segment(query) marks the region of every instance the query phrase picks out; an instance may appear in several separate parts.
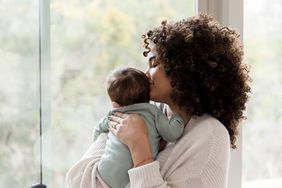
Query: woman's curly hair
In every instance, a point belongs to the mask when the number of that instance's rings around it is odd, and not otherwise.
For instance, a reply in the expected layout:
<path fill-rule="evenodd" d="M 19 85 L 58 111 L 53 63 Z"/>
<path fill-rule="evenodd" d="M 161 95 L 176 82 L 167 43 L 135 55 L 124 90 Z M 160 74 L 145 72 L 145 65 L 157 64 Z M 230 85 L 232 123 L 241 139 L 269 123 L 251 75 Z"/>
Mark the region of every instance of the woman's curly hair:
<path fill-rule="evenodd" d="M 171 78 L 171 84 L 173 88 L 172 98 L 175 103 L 187 111 L 187 113 L 194 115 L 200 115 L 204 113 L 208 113 L 217 118 L 227 129 L 229 133 L 232 148 L 236 148 L 236 137 L 238 133 L 238 125 L 241 120 L 246 118 L 243 114 L 250 89 L 249 84 L 251 80 L 248 74 L 249 72 L 248 67 L 242 63 L 243 52 L 242 47 L 238 41 L 239 35 L 234 31 L 226 27 L 221 27 L 211 16 L 202 14 L 201 15 L 182 20 L 174 23 L 168 23 L 164 20 L 161 26 L 148 31 L 143 37 L 145 50 L 143 54 L 146 56 L 151 50 L 150 46 L 152 44 L 156 53 L 156 60 L 163 64 L 167 75 Z"/>

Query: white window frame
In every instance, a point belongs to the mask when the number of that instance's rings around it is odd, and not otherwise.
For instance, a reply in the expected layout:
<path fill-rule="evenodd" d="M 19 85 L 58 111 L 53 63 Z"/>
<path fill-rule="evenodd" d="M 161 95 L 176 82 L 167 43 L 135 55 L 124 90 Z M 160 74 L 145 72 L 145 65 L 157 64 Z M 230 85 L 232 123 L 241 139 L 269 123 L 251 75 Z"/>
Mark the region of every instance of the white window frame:
<path fill-rule="evenodd" d="M 46 132 L 51 126 L 51 87 L 50 83 L 51 77 L 51 63 L 50 40 L 50 0 L 39 0 L 38 9 L 39 7 L 39 49 L 41 65 L 40 70 L 41 68 L 41 94 L 42 126 L 42 133 Z M 49 159 L 43 156 L 48 156 L 52 155 L 52 141 L 46 140 L 42 136 L 42 164 L 46 164 Z M 43 178 L 43 183 L 50 182 L 52 178 L 52 172 L 43 166 L 42 168 Z"/>
<path fill-rule="evenodd" d="M 240 33 L 240 40 L 243 45 L 243 0 L 197 0 L 196 4 L 196 8 L 197 14 L 202 13 L 207 13 L 212 15 L 219 21 L 221 25 L 233 28 Z M 229 177 L 228 188 L 241 188 L 242 186 L 242 148 L 242 128 L 240 128 L 239 133 L 237 140 L 237 149 L 231 151 L 231 159 L 230 164 Z"/>

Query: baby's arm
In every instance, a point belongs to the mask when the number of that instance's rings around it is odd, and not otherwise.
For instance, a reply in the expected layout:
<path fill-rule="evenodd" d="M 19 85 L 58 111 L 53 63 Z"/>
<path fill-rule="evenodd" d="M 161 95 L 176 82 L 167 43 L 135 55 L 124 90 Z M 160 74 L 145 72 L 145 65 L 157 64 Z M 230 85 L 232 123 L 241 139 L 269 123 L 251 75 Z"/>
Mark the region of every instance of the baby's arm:
<path fill-rule="evenodd" d="M 105 117 L 100 121 L 98 125 L 96 125 L 93 132 L 94 132 L 94 137 L 93 141 L 97 141 L 96 140 L 100 134 L 104 132 L 108 132 L 109 131 L 108 118 L 107 116 Z"/>
<path fill-rule="evenodd" d="M 184 130 L 185 123 L 184 122 L 184 121 L 178 113 L 172 114 L 171 118 L 170 119 L 160 111 L 158 114 L 158 121 L 156 121 L 156 127 L 161 137 L 165 140 L 169 142 L 175 141 L 177 139 L 181 136 Z"/>

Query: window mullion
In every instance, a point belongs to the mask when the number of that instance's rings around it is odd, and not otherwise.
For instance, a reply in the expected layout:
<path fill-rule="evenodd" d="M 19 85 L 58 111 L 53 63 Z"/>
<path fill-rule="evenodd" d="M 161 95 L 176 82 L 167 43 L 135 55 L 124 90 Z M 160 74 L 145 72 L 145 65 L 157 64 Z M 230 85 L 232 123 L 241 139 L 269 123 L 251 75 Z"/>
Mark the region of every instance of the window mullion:
<path fill-rule="evenodd" d="M 43 164 L 50 163 L 49 155 L 50 157 L 52 152 L 51 148 L 52 144 L 50 139 L 44 139 L 44 133 L 48 130 L 50 130 L 51 122 L 51 105 L 50 70 L 50 15 L 50 0 L 39 0 L 40 17 L 40 36 L 39 34 L 40 45 L 41 77 L 41 95 L 42 127 L 42 131 L 43 135 L 42 140 L 42 157 L 43 155 L 42 162 Z M 43 183 L 47 184 L 51 179 L 52 175 L 51 172 L 43 168 Z"/>

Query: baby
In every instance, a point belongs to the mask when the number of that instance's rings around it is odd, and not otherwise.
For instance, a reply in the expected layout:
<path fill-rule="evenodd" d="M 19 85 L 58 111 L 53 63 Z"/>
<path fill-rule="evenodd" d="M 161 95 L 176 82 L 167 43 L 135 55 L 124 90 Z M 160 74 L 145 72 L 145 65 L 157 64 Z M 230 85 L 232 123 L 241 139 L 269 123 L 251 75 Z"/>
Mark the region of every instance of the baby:
<path fill-rule="evenodd" d="M 141 115 L 146 123 L 148 132 L 149 141 L 151 146 L 151 150 L 154 158 L 158 155 L 159 143 L 161 138 L 169 142 L 175 141 L 182 135 L 184 128 L 184 122 L 179 114 L 174 114 L 168 119 L 156 106 L 149 103 L 150 99 L 149 93 L 150 91 L 150 86 L 148 78 L 143 72 L 133 68 L 117 68 L 107 77 L 107 91 L 113 106 L 113 110 L 110 111 L 107 116 L 103 118 L 94 130 L 94 142 L 102 132 L 108 132 L 109 128 L 108 119 L 110 115 L 116 112 L 128 113 L 128 114 L 132 113 Z M 134 167 L 130 152 L 126 146 L 119 141 L 117 137 L 110 132 L 108 138 L 105 149 L 105 152 L 102 156 L 98 166 L 98 172 L 101 177 L 110 187 L 117 188 L 124 188 L 129 182 L 128 170 Z"/>

